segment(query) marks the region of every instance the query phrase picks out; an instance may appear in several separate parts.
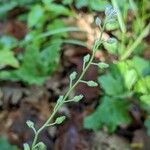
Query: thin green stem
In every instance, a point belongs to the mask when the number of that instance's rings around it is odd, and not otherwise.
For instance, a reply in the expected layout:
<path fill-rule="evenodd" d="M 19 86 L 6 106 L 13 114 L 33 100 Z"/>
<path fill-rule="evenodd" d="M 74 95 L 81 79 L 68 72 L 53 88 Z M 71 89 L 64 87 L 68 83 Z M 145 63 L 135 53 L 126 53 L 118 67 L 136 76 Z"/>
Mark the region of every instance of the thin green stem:
<path fill-rule="evenodd" d="M 140 43 L 147 34 L 149 33 L 150 29 L 150 24 L 148 24 L 139 36 L 135 41 L 123 55 L 122 54 L 121 60 L 124 60 L 128 58 L 132 53 L 135 49 Z"/>
<path fill-rule="evenodd" d="M 63 105 L 70 94 L 74 89 L 80 82 L 84 76 L 86 72 L 92 63 L 92 62 L 94 59 L 94 58 L 96 51 L 98 48 L 102 43 L 102 36 L 104 31 L 105 25 L 106 24 L 104 20 L 104 24 L 102 30 L 100 34 L 99 42 L 95 42 L 95 44 L 93 48 L 93 52 L 91 57 L 89 61 L 85 67 L 81 74 L 75 83 L 70 87 L 69 88 L 68 92 L 65 95 L 61 102 L 61 103 L 58 104 L 57 102 L 56 105 L 58 107 L 54 107 L 54 109 L 51 115 L 48 119 L 43 125 L 36 133 L 32 144 L 32 150 L 34 149 L 37 143 L 39 135 L 41 132 L 42 131 L 49 125 L 56 114 L 61 106 Z"/>
<path fill-rule="evenodd" d="M 87 84 L 87 81 L 83 80 L 80 80 L 81 83 L 83 83 Z"/>

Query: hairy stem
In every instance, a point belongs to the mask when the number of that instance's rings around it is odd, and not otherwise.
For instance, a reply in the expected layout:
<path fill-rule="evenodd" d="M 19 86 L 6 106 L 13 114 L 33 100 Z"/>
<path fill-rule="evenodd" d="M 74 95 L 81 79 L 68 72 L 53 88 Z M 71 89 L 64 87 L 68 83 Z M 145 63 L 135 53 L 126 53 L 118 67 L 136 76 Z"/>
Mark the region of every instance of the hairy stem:
<path fill-rule="evenodd" d="M 61 106 L 63 105 L 70 94 L 74 89 L 80 82 L 84 76 L 88 69 L 92 63 L 92 62 L 94 59 L 94 58 L 96 51 L 102 43 L 102 37 L 104 30 L 106 22 L 105 24 L 105 21 L 102 29 L 102 30 L 100 34 L 99 40 L 98 41 L 100 42 L 95 42 L 95 44 L 92 51 L 92 55 L 89 61 L 85 67 L 81 74 L 75 83 L 70 87 L 68 91 L 65 95 L 60 104 L 57 103 L 52 113 L 48 119 L 43 125 L 41 128 L 39 128 L 35 134 L 35 135 L 32 145 L 32 149 L 30 150 L 34 150 L 34 149 L 37 143 L 39 135 L 44 129 L 48 127 L 48 125 L 49 125 L 56 114 Z"/>

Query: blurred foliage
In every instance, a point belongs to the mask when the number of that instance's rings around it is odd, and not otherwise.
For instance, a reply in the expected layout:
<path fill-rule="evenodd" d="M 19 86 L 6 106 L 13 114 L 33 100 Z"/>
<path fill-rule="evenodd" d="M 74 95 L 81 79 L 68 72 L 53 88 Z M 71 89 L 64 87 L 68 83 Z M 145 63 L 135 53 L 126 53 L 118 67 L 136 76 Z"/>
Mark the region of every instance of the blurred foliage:
<path fill-rule="evenodd" d="M 146 114 L 145 116 L 143 113 L 145 121 L 145 125 L 148 129 L 148 134 L 150 130 L 150 123 L 149 119 L 150 113 L 150 85 L 149 87 L 150 79 L 150 61 L 144 59 L 137 55 L 142 55 L 144 51 L 148 45 L 143 39 L 149 34 L 150 30 L 150 24 L 147 25 L 147 22 L 150 18 L 148 11 L 150 7 L 150 1 L 142 0 L 143 1 L 125 0 L 121 1 L 115 0 L 111 0 L 112 4 L 118 11 L 118 23 L 112 24 L 107 24 L 107 30 L 112 33 L 114 39 L 116 37 L 116 41 L 112 43 L 105 42 L 104 47 L 110 55 L 111 54 L 118 56 L 118 61 L 114 63 L 110 64 L 110 69 L 109 67 L 108 72 L 100 76 L 99 81 L 100 85 L 104 92 L 104 93 L 100 101 L 99 105 L 93 113 L 85 118 L 84 123 L 85 128 L 91 129 L 95 130 L 106 126 L 109 132 L 114 132 L 118 126 L 125 124 L 129 124 L 132 120 L 129 116 L 129 111 L 136 103 Z M 130 23 L 130 27 L 126 26 Z M 130 16 L 128 15 L 130 12 Z"/>
<path fill-rule="evenodd" d="M 107 31 L 117 40 L 113 44 L 105 42 L 104 48 L 109 54 L 117 56 L 118 62 L 110 64 L 110 67 L 107 72 L 100 76 L 99 81 L 100 85 L 104 92 L 96 111 L 84 119 L 84 126 L 89 129 L 99 129 L 106 125 L 110 133 L 111 132 L 115 131 L 119 125 L 125 124 L 129 124 L 132 120 L 129 115 L 129 108 L 134 105 L 135 101 L 145 113 L 144 117 L 145 125 L 148 129 L 148 133 L 150 134 L 150 83 L 150 62 L 141 57 L 148 45 L 143 39 L 149 34 L 150 24 L 147 24 L 150 18 L 149 7 L 150 9 L 150 1 L 146 0 L 107 0 L 63 0 L 58 3 L 54 0 L 4 0 L 6 1 L 0 0 L 0 20 L 7 21 L 8 14 L 15 8 L 25 8 L 25 12 L 16 18 L 25 22 L 28 28 L 28 32 L 24 39 L 19 40 L 9 35 L 3 35 L 0 39 L 0 79 L 4 80 L 21 81 L 28 84 L 41 84 L 56 71 L 59 65 L 60 55 L 60 49 L 64 39 L 68 39 L 68 34 L 65 32 L 78 31 L 80 30 L 76 28 L 66 26 L 62 18 L 71 16 L 73 17 L 75 12 L 71 9 L 73 5 L 76 10 L 87 8 L 87 11 L 97 11 L 98 13 L 104 10 L 107 5 L 112 3 L 114 7 L 119 7 L 118 23 L 108 24 L 107 27 Z M 20 53 L 15 53 L 14 50 L 17 47 L 24 50 Z M 80 41 L 71 41 L 81 45 Z"/>
<path fill-rule="evenodd" d="M 101 76 L 100 75 L 99 82 L 100 84 L 105 93 L 103 98 L 101 98 L 100 104 L 97 108 L 95 112 L 86 118 L 84 123 L 86 128 L 98 129 L 99 128 L 103 127 L 103 124 L 107 126 L 109 131 L 112 132 L 116 129 L 118 125 L 129 124 L 131 120 L 128 113 L 129 109 L 132 104 L 131 102 L 134 102 L 137 98 L 141 101 L 138 102 L 141 107 L 148 113 L 150 113 L 150 105 L 149 101 L 150 89 L 149 83 L 150 79 L 150 61 L 147 61 L 139 57 L 135 57 L 131 60 L 121 61 L 114 64 L 110 65 L 109 72 Z M 100 119 L 95 119 L 95 118 L 99 118 Z"/>
<path fill-rule="evenodd" d="M 11 145 L 6 138 L 2 137 L 0 137 L 0 149 L 3 150 L 18 150 L 16 146 Z"/>
<path fill-rule="evenodd" d="M 39 1 L 34 2 L 32 1 L 25 2 L 27 1 L 14 1 L 15 5 L 11 9 L 17 6 L 23 6 L 30 3 L 30 7 L 28 7 L 27 16 L 25 20 L 27 23 L 29 31 L 23 40 L 19 41 L 16 39 L 7 35 L 2 37 L 0 41 L 0 48 L 1 46 L 0 55 L 1 53 L 0 60 L 0 67 L 4 70 L 0 72 L 0 79 L 5 80 L 22 81 L 29 84 L 42 84 L 48 76 L 52 74 L 56 70 L 58 66 L 60 55 L 59 51 L 61 45 L 63 41 L 62 40 L 68 36 L 65 32 L 69 31 L 78 30 L 74 28 L 68 28 L 62 20 L 58 20 L 58 16 L 69 16 L 73 13 L 66 7 L 62 5 L 56 3 L 52 1 L 43 0 L 41 4 Z M 13 50 L 18 47 L 24 50 L 24 52 L 14 55 Z M 4 68 L 8 66 L 12 67 L 10 70 Z M 6 12 L 9 10 L 7 9 L 4 11 Z M 5 5 L 6 3 L 1 4 Z"/>

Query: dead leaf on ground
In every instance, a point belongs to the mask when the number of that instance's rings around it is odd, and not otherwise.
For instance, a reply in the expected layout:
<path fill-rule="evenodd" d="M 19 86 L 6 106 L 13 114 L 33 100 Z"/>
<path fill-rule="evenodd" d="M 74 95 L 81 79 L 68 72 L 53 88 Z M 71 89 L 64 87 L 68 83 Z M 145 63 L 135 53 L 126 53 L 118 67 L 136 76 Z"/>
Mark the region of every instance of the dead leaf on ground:
<path fill-rule="evenodd" d="M 96 132 L 94 135 L 93 140 L 93 145 L 91 150 L 131 150 L 130 145 L 128 141 L 122 137 L 115 135 L 116 134 L 110 135 L 108 134 L 103 131 L 98 131 L 100 132 Z"/>

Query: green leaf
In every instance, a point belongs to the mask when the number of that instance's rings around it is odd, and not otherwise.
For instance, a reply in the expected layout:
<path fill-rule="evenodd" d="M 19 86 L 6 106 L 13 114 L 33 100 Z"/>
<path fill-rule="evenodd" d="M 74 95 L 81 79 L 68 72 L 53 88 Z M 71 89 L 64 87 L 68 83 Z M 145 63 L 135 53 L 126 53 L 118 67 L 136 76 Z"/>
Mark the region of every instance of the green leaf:
<path fill-rule="evenodd" d="M 70 10 L 66 7 L 62 5 L 54 3 L 50 3 L 49 5 L 46 5 L 46 8 L 50 13 L 51 11 L 52 15 L 56 16 L 60 15 L 64 15 L 68 16 L 72 14 Z"/>
<path fill-rule="evenodd" d="M 17 39 L 14 38 L 14 37 L 3 35 L 0 39 L 0 48 L 3 49 L 9 49 L 13 48 L 17 46 Z"/>
<path fill-rule="evenodd" d="M 86 7 L 88 4 L 88 0 L 76 0 L 76 4 L 75 4 L 77 8 L 77 9 L 81 9 L 82 7 Z"/>
<path fill-rule="evenodd" d="M 129 70 L 125 75 L 124 73 L 125 81 L 125 86 L 126 86 L 128 90 L 132 90 L 131 89 L 136 82 L 138 77 L 136 71 L 132 69 L 133 70 Z"/>
<path fill-rule="evenodd" d="M 106 6 L 110 3 L 109 2 L 105 0 L 89 0 L 88 4 L 89 2 L 89 6 L 92 10 L 99 11 L 104 11 Z"/>
<path fill-rule="evenodd" d="M 135 86 L 135 89 L 134 87 L 135 92 L 145 94 L 149 94 L 150 92 L 150 83 L 149 85 L 150 81 L 150 76 L 148 76 L 139 80 L 138 81 Z"/>
<path fill-rule="evenodd" d="M 150 94 L 148 95 L 144 95 L 140 97 L 140 100 L 146 105 L 150 108 Z"/>
<path fill-rule="evenodd" d="M 42 0 L 43 4 L 46 5 L 50 5 L 54 0 Z"/>
<path fill-rule="evenodd" d="M 117 77 L 117 73 L 118 75 L 119 73 L 122 78 L 123 84 L 124 82 L 124 86 L 127 90 L 131 90 L 138 79 L 138 75 L 135 69 L 129 65 L 128 66 L 128 61 L 121 61 L 123 62 L 119 62 L 116 64 L 117 72 L 115 72 L 115 73 Z"/>
<path fill-rule="evenodd" d="M 118 53 L 118 42 L 115 42 L 111 44 L 107 42 L 104 42 L 103 44 L 105 49 L 111 54 L 113 54 L 117 55 Z"/>
<path fill-rule="evenodd" d="M 43 18 L 44 12 L 43 8 L 41 7 L 43 6 L 36 4 L 38 5 L 33 6 L 29 14 L 28 19 L 28 26 L 31 27 L 36 26 L 40 24 Z"/>
<path fill-rule="evenodd" d="M 43 68 L 45 68 L 44 71 L 45 69 L 45 74 L 51 74 L 57 69 L 60 58 L 60 52 L 59 52 L 61 44 L 62 44 L 62 41 L 61 40 L 56 38 L 57 39 L 52 39 L 50 43 L 49 42 L 47 46 L 46 44 L 46 47 L 42 50 L 40 54 L 40 58 L 42 63 Z"/>
<path fill-rule="evenodd" d="M 30 148 L 28 144 L 26 143 L 23 145 L 24 149 L 25 150 L 30 150 Z"/>
<path fill-rule="evenodd" d="M 58 19 L 54 19 L 54 21 L 50 22 L 47 26 L 47 32 L 51 32 L 58 31 L 62 29 L 67 28 L 65 25 L 63 20 Z M 58 32 L 57 37 L 67 37 L 67 33 L 65 32 L 61 32 L 63 33 L 59 33 Z"/>
<path fill-rule="evenodd" d="M 143 77 L 149 74 L 150 74 L 150 61 L 148 61 L 142 58 L 136 56 L 130 61 L 127 62 L 137 71 L 137 72 L 140 77 Z"/>
<path fill-rule="evenodd" d="M 109 97 L 105 97 L 101 99 L 101 104 L 97 107 L 95 112 L 89 116 L 87 116 L 84 120 L 84 127 L 88 129 L 91 129 L 96 130 L 104 126 L 108 126 L 107 127 L 110 133 L 116 130 L 117 126 L 125 124 L 129 124 L 131 120 L 128 114 L 128 105 L 125 101 L 116 99 L 113 99 Z"/>
<path fill-rule="evenodd" d="M 101 87 L 102 87 L 106 94 L 110 95 L 114 95 L 121 94 L 123 93 L 124 89 L 122 82 L 120 78 L 115 78 L 110 74 L 105 74 L 107 75 L 103 75 L 99 77 L 99 82 Z"/>
<path fill-rule="evenodd" d="M 0 149 L 3 150 L 18 150 L 16 146 L 11 145 L 6 138 L 2 137 L 0 137 Z"/>
<path fill-rule="evenodd" d="M 73 0 L 63 0 L 63 4 L 65 5 L 69 5 L 73 3 Z"/>
<path fill-rule="evenodd" d="M 9 1 L 9 4 L 5 2 L 1 2 L 0 0 L 0 18 L 2 19 L 5 17 L 3 16 L 7 14 L 6 13 L 17 6 L 17 2 L 13 1 Z"/>
<path fill-rule="evenodd" d="M 93 10 L 97 11 L 101 11 L 105 10 L 105 7 L 110 3 L 108 1 L 104 0 L 77 0 L 76 2 L 76 6 L 79 10 L 80 9 L 84 7 L 88 7 Z"/>
<path fill-rule="evenodd" d="M 22 62 L 19 68 L 19 69 L 12 71 L 1 71 L 0 74 L 0 78 L 4 80 L 8 80 L 7 79 L 15 81 L 22 81 L 29 84 L 36 84 L 40 85 L 45 81 L 47 77 L 53 73 L 56 69 L 59 61 L 59 49 L 61 44 L 61 40 L 57 39 L 55 39 L 51 41 L 50 46 L 47 47 L 40 52 L 36 46 L 32 45 L 27 46 L 23 58 Z"/>
<path fill-rule="evenodd" d="M 4 50 L 0 50 L 0 66 L 11 66 L 15 68 L 18 68 L 19 67 L 19 63 L 17 59 L 15 57 L 12 51 L 5 49 Z"/>
<path fill-rule="evenodd" d="M 150 135 L 150 118 L 148 118 L 144 123 L 144 125 L 146 126 L 148 133 L 149 137 Z"/>

